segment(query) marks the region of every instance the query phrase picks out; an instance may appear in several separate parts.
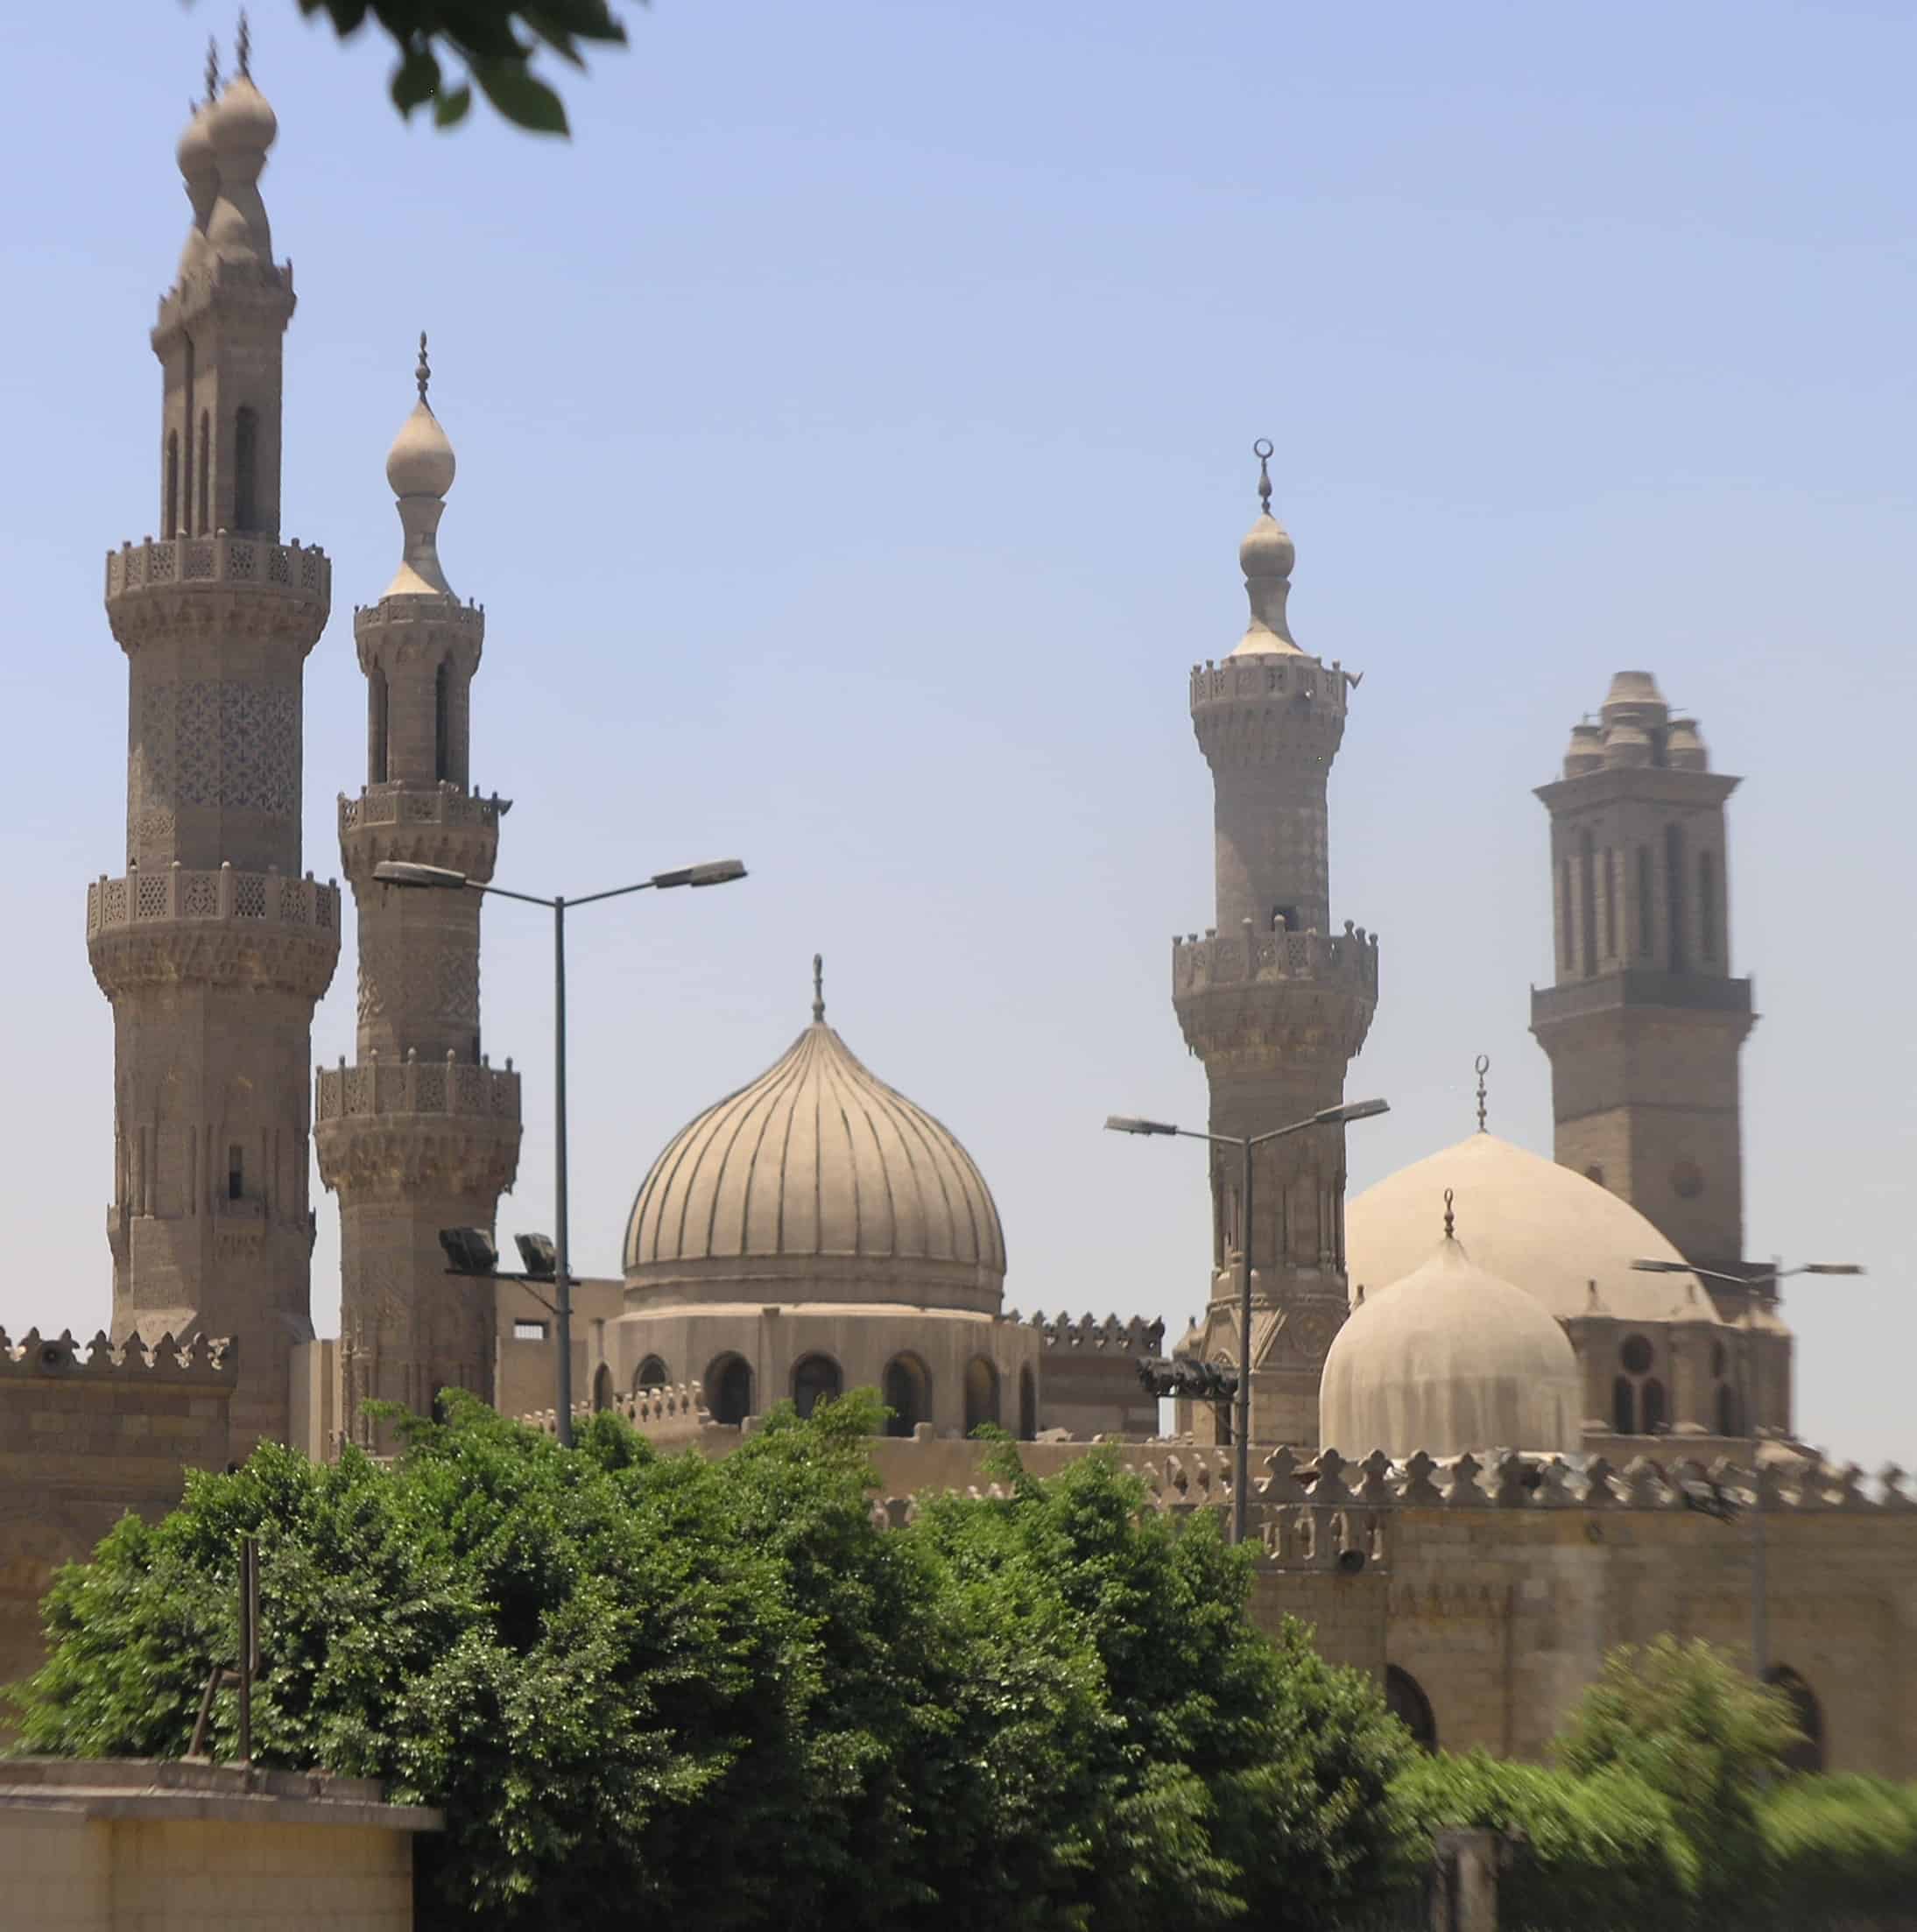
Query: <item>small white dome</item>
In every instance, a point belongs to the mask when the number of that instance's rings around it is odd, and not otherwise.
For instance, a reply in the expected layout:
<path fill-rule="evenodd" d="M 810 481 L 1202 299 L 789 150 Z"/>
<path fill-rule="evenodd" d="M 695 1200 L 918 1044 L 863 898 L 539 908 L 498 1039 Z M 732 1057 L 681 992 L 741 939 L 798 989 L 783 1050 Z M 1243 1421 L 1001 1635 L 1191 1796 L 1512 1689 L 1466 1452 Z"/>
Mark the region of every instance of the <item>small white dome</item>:
<path fill-rule="evenodd" d="M 1388 1175 L 1352 1201 L 1347 1210 L 1348 1278 L 1371 1292 L 1411 1273 L 1428 1254 L 1432 1203 L 1448 1188 L 1455 1190 L 1458 1216 L 1481 1266 L 1523 1289 L 1561 1322 L 1593 1311 L 1638 1322 L 1718 1319 L 1695 1276 L 1634 1272 L 1633 1259 L 1682 1262 L 1676 1248 L 1637 1209 L 1590 1179 L 1484 1132 Z"/>
<path fill-rule="evenodd" d="M 1421 1449 L 1435 1458 L 1501 1449 L 1549 1454 L 1575 1452 L 1581 1445 L 1582 1384 L 1575 1355 L 1558 1322 L 1525 1290 L 1474 1265 L 1461 1244 L 1448 1232 L 1424 1266 L 1379 1292 L 1368 1294 L 1340 1330 L 1326 1358 L 1320 1390 L 1320 1440 L 1355 1461 L 1379 1449 L 1399 1461 Z"/>

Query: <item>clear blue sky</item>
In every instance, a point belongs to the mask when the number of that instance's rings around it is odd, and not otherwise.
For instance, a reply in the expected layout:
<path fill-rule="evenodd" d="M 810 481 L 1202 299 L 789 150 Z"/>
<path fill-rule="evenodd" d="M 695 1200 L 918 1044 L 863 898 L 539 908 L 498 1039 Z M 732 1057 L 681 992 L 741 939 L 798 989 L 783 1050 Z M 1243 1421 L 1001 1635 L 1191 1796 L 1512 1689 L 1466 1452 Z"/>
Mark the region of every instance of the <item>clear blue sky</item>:
<path fill-rule="evenodd" d="M 1751 1252 L 1864 1261 L 1871 1276 L 1795 1293 L 1801 1426 L 1841 1456 L 1913 1459 L 1912 899 L 1913 131 L 1917 26 L 1903 5 L 1166 5 L 1162 0 L 666 0 L 629 13 L 633 46 L 567 84 L 575 140 L 402 127 L 383 99 L 384 51 L 302 25 L 290 0 L 257 0 L 253 65 L 282 125 L 264 189 L 301 300 L 287 345 L 285 528 L 335 558 L 335 617 L 307 670 L 307 863 L 336 871 L 334 793 L 362 779 L 364 712 L 349 608 L 378 595 L 398 554 L 383 454 L 412 400 L 412 338 L 433 331 L 435 400 L 461 460 L 441 540 L 453 584 L 490 609 L 475 714 L 475 777 L 511 796 L 501 881 L 577 892 L 697 855 L 742 854 L 751 884 L 581 914 L 574 941 L 574 1240 L 582 1264 L 610 1272 L 635 1184 L 678 1124 L 772 1060 L 807 1019 L 810 954 L 825 951 L 831 1016 L 857 1053 L 962 1135 L 998 1195 L 1017 1306 L 1190 1315 L 1203 1300 L 1208 1237 L 1201 1155 L 1098 1132 L 1109 1110 L 1201 1117 L 1205 1089 L 1169 1010 L 1169 936 L 1210 922 L 1209 783 L 1185 714 L 1188 666 L 1230 649 L 1244 624 L 1234 547 L 1255 506 L 1250 441 L 1272 436 L 1279 504 L 1300 549 L 1293 614 L 1304 645 L 1365 671 L 1333 785 L 1333 912 L 1382 932 L 1385 994 L 1351 1089 L 1388 1095 L 1393 1113 L 1351 1136 L 1357 1185 L 1467 1132 L 1475 1053 L 1491 1054 L 1493 1126 L 1548 1153 L 1547 1063 L 1526 1033 L 1526 985 L 1550 973 L 1542 780 L 1616 667 L 1651 667 L 1733 772 L 1733 948 L 1765 1014 L 1744 1054 Z M 1 701 L 11 726 L 11 807 L 0 817 L 10 1068 L 0 1145 L 11 1232 L 0 1320 L 91 1333 L 108 1314 L 111 1036 L 83 951 L 85 881 L 123 863 L 124 666 L 100 612 L 102 553 L 154 526 L 159 377 L 144 338 L 187 222 L 171 150 L 222 7 L 121 1 L 11 10 L 0 95 L 9 460 L 0 464 Z M 511 909 L 487 913 L 486 1042 L 529 1069 L 523 1177 L 503 1227 L 550 1226 L 548 935 Z M 336 1213 L 324 1197 L 313 1279 L 322 1329 L 337 1311 Z M 351 934 L 314 1057 L 351 1048 Z"/>

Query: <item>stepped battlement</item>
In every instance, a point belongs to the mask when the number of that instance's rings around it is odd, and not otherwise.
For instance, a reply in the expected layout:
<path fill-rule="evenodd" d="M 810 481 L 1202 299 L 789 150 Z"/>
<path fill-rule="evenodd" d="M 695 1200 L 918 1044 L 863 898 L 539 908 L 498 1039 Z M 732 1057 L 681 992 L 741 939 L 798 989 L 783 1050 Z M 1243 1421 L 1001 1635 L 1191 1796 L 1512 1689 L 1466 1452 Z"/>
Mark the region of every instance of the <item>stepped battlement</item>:
<path fill-rule="evenodd" d="M 105 1378 L 132 1382 L 199 1382 L 230 1390 L 237 1378 L 237 1348 L 235 1341 L 197 1335 L 180 1343 L 169 1332 L 150 1349 L 133 1333 L 117 1348 L 102 1330 L 83 1350 L 69 1330 L 55 1337 L 43 1337 L 36 1327 L 15 1343 L 0 1327 L 0 1381 L 9 1377 Z"/>

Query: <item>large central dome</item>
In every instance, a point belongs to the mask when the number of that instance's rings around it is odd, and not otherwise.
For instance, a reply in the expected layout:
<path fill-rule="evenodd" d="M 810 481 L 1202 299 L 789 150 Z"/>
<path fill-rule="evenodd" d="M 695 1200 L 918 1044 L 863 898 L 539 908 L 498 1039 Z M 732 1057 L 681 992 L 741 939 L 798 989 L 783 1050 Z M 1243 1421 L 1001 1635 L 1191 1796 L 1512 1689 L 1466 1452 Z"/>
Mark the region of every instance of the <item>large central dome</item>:
<path fill-rule="evenodd" d="M 688 1123 L 665 1148 L 640 1188 L 628 1223 L 624 1256 L 630 1301 L 870 1301 L 997 1312 L 1005 1264 L 1002 1224 L 983 1176 L 959 1141 L 936 1119 L 874 1075 L 824 1021 L 822 998 L 814 998 L 814 1019 L 774 1066 Z"/>

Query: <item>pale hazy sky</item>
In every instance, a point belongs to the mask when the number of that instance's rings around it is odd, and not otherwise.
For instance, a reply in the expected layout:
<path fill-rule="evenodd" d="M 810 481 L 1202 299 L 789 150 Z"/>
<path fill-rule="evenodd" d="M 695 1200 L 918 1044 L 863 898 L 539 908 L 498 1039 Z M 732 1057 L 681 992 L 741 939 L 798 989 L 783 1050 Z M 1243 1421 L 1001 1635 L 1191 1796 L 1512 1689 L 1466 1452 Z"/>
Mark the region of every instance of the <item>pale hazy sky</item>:
<path fill-rule="evenodd" d="M 1205 1089 L 1169 1009 L 1169 938 L 1211 917 L 1209 780 L 1185 713 L 1188 666 L 1230 649 L 1244 621 L 1235 546 L 1255 507 L 1251 440 L 1273 437 L 1278 506 L 1298 542 L 1294 625 L 1304 646 L 1364 671 L 1332 787 L 1333 912 L 1382 933 L 1383 1000 L 1350 1086 L 1394 1110 L 1351 1135 L 1355 1187 L 1469 1130 L 1473 1055 L 1491 1054 L 1493 1127 L 1548 1153 L 1547 1067 L 1526 1031 L 1528 984 L 1551 972 L 1543 779 L 1617 667 L 1650 667 L 1732 772 L 1733 951 L 1765 1016 L 1744 1051 L 1749 1252 L 1870 1266 L 1794 1294 L 1801 1428 L 1843 1457 L 1917 1460 L 1913 1378 L 1912 578 L 1917 314 L 1909 92 L 1917 26 L 1903 4 L 1166 5 L 1163 0 L 666 0 L 629 13 L 633 47 L 567 84 L 575 140 L 403 127 L 384 102 L 381 47 L 342 51 L 285 0 L 259 0 L 253 66 L 282 127 L 264 191 L 300 296 L 287 348 L 285 529 L 334 557 L 335 617 L 307 666 L 306 863 L 336 872 L 334 795 L 363 778 L 363 697 L 349 627 L 398 556 L 383 455 L 411 402 L 413 338 L 432 330 L 435 403 L 460 456 L 440 546 L 454 586 L 489 606 L 473 773 L 512 798 L 498 878 L 535 891 L 589 892 L 694 856 L 743 855 L 750 884 L 596 908 L 574 933 L 574 1233 L 580 1265 L 610 1272 L 633 1188 L 674 1128 L 775 1058 L 807 1018 L 810 955 L 826 953 L 830 1015 L 856 1053 L 960 1133 L 999 1199 L 1018 1307 L 1189 1315 L 1203 1301 L 1209 1237 L 1201 1153 L 1100 1134 L 1110 1110 L 1202 1118 Z M 9 1046 L 0 1160 L 11 1229 L 0 1322 L 91 1333 L 108 1315 L 111 1031 L 83 949 L 84 885 L 123 864 L 125 668 L 100 611 L 102 553 L 156 522 L 159 376 L 144 338 L 188 219 L 171 151 L 222 7 L 123 0 L 10 11 L 0 77 L 9 460 L 0 463 L 1 688 L 14 772 L 0 835 Z M 487 911 L 485 1042 L 528 1071 L 523 1175 L 501 1230 L 551 1225 L 548 934 L 526 909 Z M 321 1196 L 313 1304 L 328 1333 L 337 1312 L 337 1215 Z M 351 930 L 314 1052 L 351 1050 Z"/>

